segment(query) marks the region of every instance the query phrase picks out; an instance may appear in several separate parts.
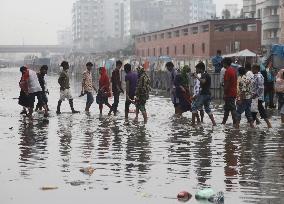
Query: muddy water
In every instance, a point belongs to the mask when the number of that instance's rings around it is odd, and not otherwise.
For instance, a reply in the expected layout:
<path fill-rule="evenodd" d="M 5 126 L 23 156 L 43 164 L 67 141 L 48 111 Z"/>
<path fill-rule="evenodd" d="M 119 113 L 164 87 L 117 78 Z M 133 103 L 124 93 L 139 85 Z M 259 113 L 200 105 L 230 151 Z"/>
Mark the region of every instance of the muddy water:
<path fill-rule="evenodd" d="M 139 123 L 125 123 L 123 115 L 124 107 L 123 95 L 119 107 L 120 113 L 117 117 L 99 116 L 97 104 L 93 105 L 90 116 L 84 113 L 71 115 L 67 102 L 63 102 L 62 109 L 63 114 L 59 116 L 55 114 L 58 92 L 57 77 L 49 76 L 49 103 L 52 111 L 48 123 L 42 119 L 42 113 L 35 113 L 32 121 L 18 114 L 22 109 L 17 105 L 18 89 L 19 74 L 17 69 L 0 69 L 0 75 L 0 203 L 66 203 L 70 204 L 85 203 L 101 203 L 170 204 L 179 203 L 175 198 L 179 191 L 186 190 L 193 194 L 206 187 L 210 187 L 217 191 L 224 191 L 225 197 L 225 203 L 280 203 L 284 203 L 284 129 L 279 123 L 279 116 L 273 114 L 272 118 L 273 130 L 267 130 L 263 122 L 256 130 L 250 130 L 243 122 L 241 130 L 231 130 L 231 125 L 212 128 L 208 118 L 202 126 L 195 128 L 190 126 L 190 114 L 186 114 L 180 118 L 174 117 L 171 103 L 168 98 L 159 96 L 152 96 L 148 103 L 149 123 L 144 125 L 141 117 Z M 85 98 L 77 98 L 80 83 L 73 80 L 74 102 L 76 109 L 84 110 Z M 216 119 L 220 123 L 222 119 L 222 113 L 221 106 L 214 104 Z M 89 166 L 95 167 L 95 171 L 91 176 L 83 174 L 80 169 Z M 40 187 L 59 187 L 50 191 L 42 191 Z M 188 203 L 200 203 L 193 198 Z M 132 113 L 129 118 L 135 118 Z M 104 115 L 108 114 L 105 109 Z"/>

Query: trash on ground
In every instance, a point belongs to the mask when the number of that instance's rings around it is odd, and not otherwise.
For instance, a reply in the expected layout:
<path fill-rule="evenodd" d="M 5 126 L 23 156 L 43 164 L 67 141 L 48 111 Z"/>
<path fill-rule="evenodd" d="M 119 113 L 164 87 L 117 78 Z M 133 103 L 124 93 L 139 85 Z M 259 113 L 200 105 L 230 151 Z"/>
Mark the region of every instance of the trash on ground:
<path fill-rule="evenodd" d="M 208 201 L 209 201 L 215 204 L 223 204 L 224 202 L 224 193 L 221 191 L 217 193 L 209 198 Z"/>
<path fill-rule="evenodd" d="M 85 184 L 85 182 L 83 181 L 73 181 L 69 183 L 73 186 L 79 186 Z"/>
<path fill-rule="evenodd" d="M 52 186 L 45 186 L 40 188 L 42 189 L 40 190 L 45 190 L 43 191 L 50 190 L 54 190 L 58 189 L 58 187 Z"/>
<path fill-rule="evenodd" d="M 85 168 L 81 168 L 80 171 L 81 172 L 85 174 L 92 175 L 95 170 L 93 167 L 89 167 Z"/>
<path fill-rule="evenodd" d="M 177 197 L 179 201 L 181 201 L 185 202 L 191 199 L 192 196 L 189 192 L 185 191 L 180 191 L 182 192 L 178 193 Z"/>
<path fill-rule="evenodd" d="M 212 190 L 214 189 L 209 188 L 201 190 L 196 193 L 195 198 L 198 200 L 207 200 L 215 194 L 216 193 Z"/>

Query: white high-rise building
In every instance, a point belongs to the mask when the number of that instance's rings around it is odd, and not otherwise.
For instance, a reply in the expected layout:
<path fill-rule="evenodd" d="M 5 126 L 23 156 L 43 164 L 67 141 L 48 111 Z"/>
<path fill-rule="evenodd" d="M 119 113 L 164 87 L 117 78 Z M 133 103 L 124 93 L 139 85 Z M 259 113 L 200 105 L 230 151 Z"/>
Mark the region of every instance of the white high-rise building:
<path fill-rule="evenodd" d="M 72 32 L 71 28 L 68 27 L 68 28 L 61 30 L 57 31 L 57 41 L 59 45 L 68 45 L 68 46 L 72 45 L 73 42 L 72 37 Z"/>
<path fill-rule="evenodd" d="M 124 44 L 124 40 L 129 39 L 130 33 L 130 0 L 79 0 L 73 4 L 72 19 L 72 26 L 73 40 L 75 48 L 80 49 L 89 49 L 97 51 L 115 50 L 121 48 Z"/>
<path fill-rule="evenodd" d="M 243 0 L 244 9 L 244 13 L 246 17 L 251 17 L 260 18 L 262 21 L 262 45 L 268 48 L 269 48 L 274 44 L 278 44 L 279 42 L 281 28 L 280 23 L 280 0 Z"/>
<path fill-rule="evenodd" d="M 212 19 L 216 17 L 216 6 L 212 0 L 131 0 L 131 28 L 132 34 L 155 31 L 158 30 L 181 25 L 193 23 L 205 20 Z"/>

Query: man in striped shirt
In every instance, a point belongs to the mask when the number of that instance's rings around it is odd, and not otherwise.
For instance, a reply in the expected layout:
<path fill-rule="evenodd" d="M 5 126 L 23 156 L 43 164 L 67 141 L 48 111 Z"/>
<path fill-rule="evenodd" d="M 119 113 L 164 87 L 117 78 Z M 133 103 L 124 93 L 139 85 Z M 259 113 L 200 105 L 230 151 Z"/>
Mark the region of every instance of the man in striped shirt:
<path fill-rule="evenodd" d="M 93 83 L 92 78 L 92 70 L 93 64 L 90 62 L 89 61 L 86 65 L 86 71 L 84 71 L 83 76 L 82 84 L 82 88 L 81 95 L 87 94 L 87 99 L 85 111 L 88 112 L 91 106 L 94 101 L 93 92 L 93 90 L 97 90 L 96 89 Z"/>

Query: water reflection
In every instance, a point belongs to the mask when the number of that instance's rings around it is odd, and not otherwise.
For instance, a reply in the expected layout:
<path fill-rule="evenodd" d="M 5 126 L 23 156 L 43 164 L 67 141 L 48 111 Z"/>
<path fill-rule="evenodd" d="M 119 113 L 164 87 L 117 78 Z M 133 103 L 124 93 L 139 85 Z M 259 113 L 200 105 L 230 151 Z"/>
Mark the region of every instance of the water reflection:
<path fill-rule="evenodd" d="M 236 190 L 233 188 L 237 188 L 238 166 L 239 156 L 239 149 L 241 140 L 243 135 L 238 132 L 239 131 L 228 131 L 225 138 L 225 149 L 224 160 L 226 167 L 225 165 L 224 170 L 225 179 L 224 181 L 226 185 L 226 191 L 232 191 Z"/>
<path fill-rule="evenodd" d="M 126 179 L 133 182 L 134 174 L 134 172 L 137 172 L 138 176 L 137 181 L 138 183 L 142 183 L 146 182 L 146 178 L 144 175 L 148 173 L 150 169 L 151 165 L 150 163 L 151 157 L 151 146 L 149 140 L 151 136 L 147 131 L 144 125 L 141 126 L 137 125 L 128 129 L 129 134 L 127 135 L 126 148 L 125 147 L 126 155 L 125 159 L 127 162 L 125 167 L 126 175 Z"/>
<path fill-rule="evenodd" d="M 197 176 L 198 184 L 202 186 L 207 186 L 206 181 L 211 178 L 212 166 L 212 151 L 211 147 L 212 143 L 212 133 L 211 131 L 207 132 L 199 130 L 199 131 L 194 132 L 193 135 L 194 136 L 198 137 L 198 139 L 194 144 L 195 150 L 194 154 L 194 158 L 197 159 L 196 164 L 195 162 Z"/>
<path fill-rule="evenodd" d="M 168 162 L 169 166 L 167 170 L 170 175 L 171 181 L 174 181 L 175 177 L 188 178 L 189 174 L 192 160 L 191 156 L 192 148 L 190 139 L 192 135 L 191 136 L 190 122 L 187 118 L 183 117 L 176 117 L 174 116 L 170 119 L 172 120 L 171 131 L 171 135 L 169 135 L 169 140 L 168 138 L 169 143 L 168 152 Z"/>
<path fill-rule="evenodd" d="M 99 111 L 95 103 L 90 115 L 80 114 L 65 114 L 58 116 L 53 112 L 51 115 L 49 124 L 42 121 L 36 112 L 33 122 L 19 116 L 20 107 L 16 108 L 10 104 L 15 104 L 13 90 L 17 90 L 19 85 L 11 83 L 11 76 L 16 79 L 18 72 L 0 76 L 3 91 L 5 98 L 0 99 L 5 102 L 5 108 L 1 108 L 0 118 L 5 136 L 1 138 L 1 153 L 4 164 L 0 169 L 0 174 L 7 176 L 10 181 L 13 176 L 7 169 L 14 169 L 14 165 L 19 166 L 16 171 L 21 173 L 21 178 L 9 183 L 17 193 L 27 186 L 23 179 L 33 179 L 37 181 L 44 179 L 50 181 L 54 179 L 60 183 L 62 179 L 66 181 L 59 187 L 63 197 L 73 195 L 80 198 L 81 191 L 73 187 L 80 185 L 88 190 L 93 189 L 92 196 L 99 196 L 100 192 L 106 190 L 113 195 L 118 192 L 127 195 L 133 196 L 135 201 L 141 199 L 141 193 L 147 191 L 153 194 L 152 199 L 143 203 L 172 203 L 176 201 L 165 199 L 160 201 L 159 195 L 176 195 L 177 191 L 183 189 L 194 193 L 199 189 L 209 186 L 216 190 L 222 190 L 225 194 L 226 203 L 265 203 L 284 204 L 284 130 L 279 124 L 279 116 L 271 118 L 276 127 L 268 131 L 263 124 L 255 130 L 247 129 L 244 123 L 240 131 L 230 129 L 220 125 L 212 129 L 207 116 L 204 125 L 194 128 L 190 126 L 190 114 L 185 114 L 182 118 L 172 117 L 173 110 L 170 99 L 157 96 L 152 96 L 147 107 L 149 114 L 149 123 L 145 125 L 131 123 L 125 125 L 123 116 L 124 100 L 121 100 L 120 105 L 121 114 L 116 117 L 107 117 L 99 118 Z M 50 101 L 51 109 L 55 111 L 58 97 L 57 77 L 50 76 Z M 96 169 L 93 175 L 89 176 L 80 172 L 78 168 L 91 166 Z M 74 101 L 76 107 L 83 109 L 85 105 L 85 98 L 76 97 Z M 5 156 L 15 154 L 14 148 L 19 148 L 19 158 L 9 158 Z M 222 119 L 222 110 L 216 109 L 216 118 Z M 117 202 L 117 196 L 108 196 L 112 199 L 110 203 Z M 6 190 L 6 185 L 2 185 L 1 191 Z M 43 179 L 41 168 L 45 168 Z M 72 199 L 69 203 L 77 203 Z M 10 125 L 15 129 L 9 130 Z M 53 203 L 55 198 L 50 198 Z M 85 198 L 87 204 L 89 198 Z"/>
<path fill-rule="evenodd" d="M 58 129 L 57 134 L 59 137 L 59 152 L 62 160 L 61 169 L 62 172 L 70 172 L 70 167 L 71 153 L 70 155 L 72 148 L 71 144 L 72 140 L 72 131 L 73 121 L 73 117 L 64 117 L 62 116 L 58 118 Z"/>
<path fill-rule="evenodd" d="M 20 121 L 19 130 L 20 140 L 19 144 L 20 154 L 19 161 L 21 173 L 20 174 L 28 179 L 31 175 L 31 170 L 38 168 L 46 168 L 46 164 L 45 162 L 48 157 L 47 144 L 49 123 L 46 121 L 37 120 L 31 121 L 23 117 Z"/>

